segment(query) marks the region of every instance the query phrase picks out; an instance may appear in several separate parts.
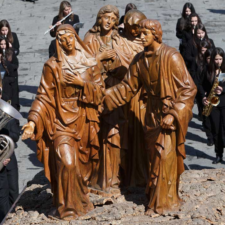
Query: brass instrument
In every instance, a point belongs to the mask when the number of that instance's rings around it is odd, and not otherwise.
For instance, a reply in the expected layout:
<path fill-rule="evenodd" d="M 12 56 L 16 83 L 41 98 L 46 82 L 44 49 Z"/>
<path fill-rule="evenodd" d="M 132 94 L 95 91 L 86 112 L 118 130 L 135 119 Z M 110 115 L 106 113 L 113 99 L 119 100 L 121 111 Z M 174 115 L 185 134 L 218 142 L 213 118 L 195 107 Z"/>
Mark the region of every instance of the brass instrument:
<path fill-rule="evenodd" d="M 216 76 L 216 77 L 211 90 L 207 98 L 207 99 L 209 103 L 208 105 L 204 106 L 202 114 L 203 115 L 207 117 L 211 114 L 212 108 L 216 106 L 220 103 L 220 100 L 218 96 L 216 96 L 215 90 L 219 85 L 219 76 Z"/>
<path fill-rule="evenodd" d="M 0 130 L 12 119 L 14 118 L 20 120 L 22 117 L 22 115 L 12 106 L 8 103 L 0 99 Z M 14 150 L 14 143 L 12 139 L 9 136 L 0 134 L 0 172 L 4 165 L 3 164 L 3 163 L 5 159 L 10 158 Z"/>

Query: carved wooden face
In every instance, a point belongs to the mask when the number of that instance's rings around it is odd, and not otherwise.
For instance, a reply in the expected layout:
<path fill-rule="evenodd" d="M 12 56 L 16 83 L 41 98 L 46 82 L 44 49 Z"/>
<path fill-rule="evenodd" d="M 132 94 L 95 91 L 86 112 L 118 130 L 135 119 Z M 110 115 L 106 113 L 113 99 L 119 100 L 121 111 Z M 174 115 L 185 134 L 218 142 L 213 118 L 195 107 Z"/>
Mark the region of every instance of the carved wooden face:
<path fill-rule="evenodd" d="M 154 39 L 154 35 L 152 34 L 151 30 L 144 28 L 140 28 L 140 37 L 142 41 L 143 46 L 145 47 L 149 46 L 153 44 L 155 40 Z"/>
<path fill-rule="evenodd" d="M 70 33 L 66 33 L 61 36 L 59 41 L 60 45 L 66 53 L 68 53 L 72 52 L 75 48 L 75 38 L 74 34 Z"/>
<path fill-rule="evenodd" d="M 102 18 L 101 28 L 107 31 L 111 30 L 115 24 L 117 20 L 117 19 L 116 15 L 112 12 L 113 13 L 106 13 L 102 16 L 101 20 Z"/>
<path fill-rule="evenodd" d="M 132 25 L 126 24 L 126 28 L 129 33 L 134 37 L 137 37 L 138 36 L 140 32 L 139 31 L 139 26 L 136 24 Z"/>

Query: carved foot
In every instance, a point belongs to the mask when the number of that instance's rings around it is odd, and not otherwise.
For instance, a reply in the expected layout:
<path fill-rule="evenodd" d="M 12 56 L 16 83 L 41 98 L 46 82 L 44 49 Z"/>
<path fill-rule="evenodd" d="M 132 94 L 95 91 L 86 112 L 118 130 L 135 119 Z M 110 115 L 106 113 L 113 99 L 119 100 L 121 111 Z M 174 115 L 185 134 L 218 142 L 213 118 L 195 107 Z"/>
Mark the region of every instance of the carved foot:
<path fill-rule="evenodd" d="M 151 209 L 147 209 L 147 211 L 145 213 L 146 216 L 151 216 L 157 214 Z"/>

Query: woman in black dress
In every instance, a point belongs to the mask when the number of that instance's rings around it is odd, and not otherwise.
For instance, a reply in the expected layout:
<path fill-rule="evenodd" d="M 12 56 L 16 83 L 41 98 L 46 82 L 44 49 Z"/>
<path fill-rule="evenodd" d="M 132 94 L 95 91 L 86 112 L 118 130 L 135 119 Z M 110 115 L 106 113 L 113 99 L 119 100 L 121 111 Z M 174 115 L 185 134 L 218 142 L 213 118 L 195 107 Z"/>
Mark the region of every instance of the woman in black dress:
<path fill-rule="evenodd" d="M 183 7 L 182 13 L 181 15 L 182 17 L 178 19 L 176 27 L 176 35 L 180 42 L 180 44 L 179 48 L 181 55 L 183 52 L 182 39 L 183 31 L 185 28 L 187 24 L 188 17 L 189 17 L 191 13 L 195 13 L 195 9 L 193 5 L 192 4 L 188 2 L 189 3 L 185 3 Z"/>
<path fill-rule="evenodd" d="M 216 87 L 214 91 L 217 96 L 219 96 L 220 102 L 218 105 L 213 107 L 211 113 L 209 117 L 211 121 L 213 137 L 214 142 L 215 146 L 216 158 L 213 162 L 213 164 L 216 164 L 223 161 L 224 135 L 223 136 L 224 131 L 225 115 L 225 82 L 220 82 L 218 86 Z M 200 92 L 202 97 L 202 102 L 204 106 L 208 106 L 209 102 L 207 98 L 210 93 L 214 83 L 215 79 L 220 73 L 224 73 L 225 71 L 225 56 L 224 51 L 220 48 L 215 48 L 212 53 L 210 61 L 210 63 L 206 72 L 206 74 L 202 83 L 199 87 Z"/>
<path fill-rule="evenodd" d="M 9 42 L 9 47 L 12 47 L 14 50 L 16 56 L 19 55 L 19 50 L 20 46 L 18 38 L 16 33 L 15 32 L 11 32 L 11 29 L 9 24 L 7 20 L 1 20 L 0 23 L 0 34 L 5 36 L 6 37 L 8 42 Z"/>
<path fill-rule="evenodd" d="M 11 100 L 11 105 L 18 110 L 19 110 L 20 107 L 19 102 L 19 98 L 18 77 L 18 63 L 16 59 L 17 59 L 14 52 L 12 48 L 9 47 L 9 44 L 7 40 L 4 36 L 0 36 L 0 67 L 2 82 L 3 91 L 2 94 L 2 99 L 6 101 Z"/>
<path fill-rule="evenodd" d="M 57 27 L 62 24 L 69 24 L 73 26 L 75 24 L 80 22 L 79 20 L 79 16 L 75 14 L 72 13 L 69 17 L 67 17 L 64 21 L 60 22 L 59 21 L 65 17 L 70 13 L 72 12 L 72 8 L 71 4 L 67 1 L 62 1 L 60 4 L 59 11 L 58 15 L 54 17 L 52 22 L 52 26 L 50 26 L 50 28 L 54 25 L 56 24 L 58 26 L 50 31 L 50 35 L 55 38 L 56 34 Z M 79 36 L 79 28 L 74 30 L 76 31 L 76 32 Z"/>

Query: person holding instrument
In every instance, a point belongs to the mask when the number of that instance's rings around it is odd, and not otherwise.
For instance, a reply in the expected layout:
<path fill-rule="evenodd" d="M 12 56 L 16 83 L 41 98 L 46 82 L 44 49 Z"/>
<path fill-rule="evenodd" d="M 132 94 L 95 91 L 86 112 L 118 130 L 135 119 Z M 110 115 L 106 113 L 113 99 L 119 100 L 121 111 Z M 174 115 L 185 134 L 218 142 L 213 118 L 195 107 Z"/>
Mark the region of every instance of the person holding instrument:
<path fill-rule="evenodd" d="M 219 96 L 220 103 L 216 106 L 213 107 L 211 112 L 209 116 L 211 121 L 212 130 L 213 138 L 215 146 L 216 158 L 212 163 L 215 164 L 219 163 L 223 161 L 223 156 L 224 140 L 223 133 L 225 126 L 225 82 L 221 83 L 221 81 L 218 86 L 214 87 L 214 91 L 217 96 Z M 206 75 L 204 75 L 204 79 L 200 85 L 199 86 L 199 91 L 201 94 L 202 98 L 202 102 L 205 107 L 209 105 L 210 103 L 207 98 L 209 95 L 214 85 L 214 80 L 215 82 L 216 77 L 218 77 L 220 73 L 224 73 L 225 71 L 225 56 L 224 51 L 220 48 L 215 48 L 212 53 L 211 56 L 210 63 L 206 72 Z"/>
<path fill-rule="evenodd" d="M 53 18 L 52 26 L 48 27 L 51 29 L 54 24 L 58 25 L 55 28 L 50 31 L 50 35 L 53 37 L 57 37 L 56 36 L 57 27 L 62 24 L 69 24 L 73 26 L 75 24 L 80 22 L 79 20 L 79 16 L 75 14 L 72 13 L 69 17 L 67 17 L 64 21 L 60 22 L 59 21 L 68 15 L 72 12 L 72 8 L 71 4 L 67 1 L 62 1 L 60 4 L 59 11 L 58 15 Z M 76 31 L 76 32 L 79 36 L 79 28 L 78 28 L 74 30 Z"/>
<path fill-rule="evenodd" d="M 51 183 L 53 195 L 53 203 L 57 210 L 52 215 L 65 220 L 71 220 L 85 214 L 94 208 L 89 199 L 88 188 L 87 186 L 91 175 L 98 160 L 99 140 L 98 142 L 99 122 L 98 116 L 101 109 L 101 102 L 103 97 L 104 85 L 102 78 L 95 59 L 91 57 L 88 50 L 71 25 L 65 24 L 57 28 L 56 37 L 56 55 L 52 57 L 45 63 L 40 84 L 36 98 L 32 104 L 28 117 L 28 123 L 23 127 L 24 131 L 22 138 L 23 140 L 30 138 L 37 141 L 37 151 L 38 159 L 44 163 L 45 174 Z"/>

